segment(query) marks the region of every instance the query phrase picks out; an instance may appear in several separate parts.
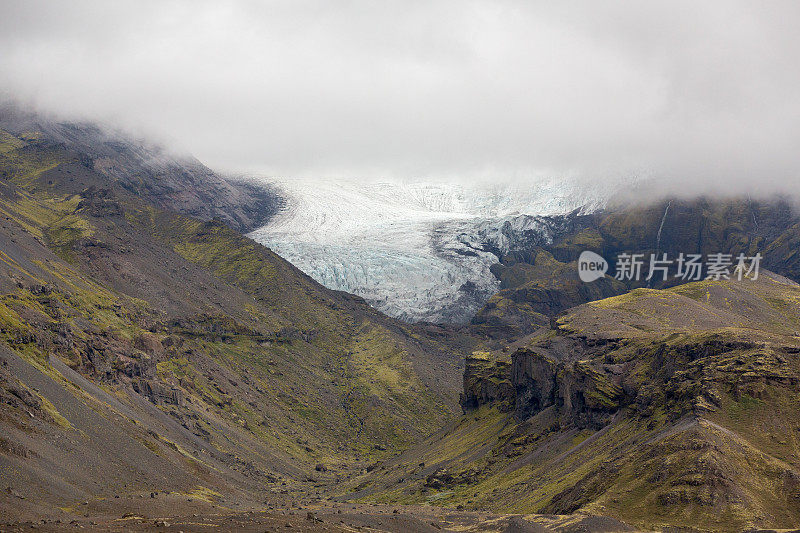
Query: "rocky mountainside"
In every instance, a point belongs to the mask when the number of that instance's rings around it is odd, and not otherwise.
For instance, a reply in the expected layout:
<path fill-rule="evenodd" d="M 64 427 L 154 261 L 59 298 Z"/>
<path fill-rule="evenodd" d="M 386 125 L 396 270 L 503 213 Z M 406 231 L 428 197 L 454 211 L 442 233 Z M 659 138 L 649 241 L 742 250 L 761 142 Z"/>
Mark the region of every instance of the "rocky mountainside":
<path fill-rule="evenodd" d="M 800 523 L 800 419 L 800 286 L 784 277 L 763 272 L 759 280 L 695 282 L 668 289 L 636 289 L 626 294 L 585 304 L 568 311 L 550 328 L 543 328 L 505 352 L 477 352 L 468 359 L 462 401 L 466 414 L 462 419 L 420 445 L 379 467 L 370 483 L 354 488 L 369 498 L 385 502 L 437 501 L 443 504 L 526 513 L 593 513 L 612 516 L 641 527 L 692 526 L 702 530 L 737 531 L 752 527 L 788 527 Z"/>
<path fill-rule="evenodd" d="M 0 130 L 0 436 L 0 505 L 5 519 L 28 516 L 75 517 L 106 506 L 116 497 L 129 503 L 145 493 L 180 493 L 208 509 L 232 498 L 262 502 L 265 492 L 309 494 L 403 448 L 452 418 L 456 412 L 462 356 L 476 345 L 470 336 L 407 326 L 375 311 L 358 297 L 326 289 L 263 246 L 239 234 L 218 218 L 206 221 L 181 214 L 149 199 L 158 176 L 142 177 L 142 190 L 98 167 L 98 159 L 71 142 L 53 142 L 48 131 L 13 132 Z M 238 199 L 218 197 L 217 208 Z M 165 201 L 183 207 L 182 195 Z M 173 185 L 188 188 L 181 173 Z"/>
<path fill-rule="evenodd" d="M 589 284 L 578 280 L 577 258 L 586 249 L 606 258 L 610 264 L 609 276 L 614 276 L 616 258 L 620 253 L 643 254 L 648 265 L 650 254 L 665 254 L 674 261 L 680 253 L 707 255 L 724 252 L 735 256 L 742 253 L 749 257 L 759 253 L 763 256 L 762 266 L 796 281 L 800 281 L 800 265 L 796 251 L 800 240 L 800 214 L 796 201 L 780 198 L 758 201 L 747 198 L 735 198 L 726 200 L 701 198 L 692 200 L 668 199 L 647 204 L 618 205 L 591 213 L 576 213 L 555 217 L 545 217 L 547 226 L 553 228 L 545 240 L 530 232 L 506 230 L 505 248 L 498 252 L 499 262 L 491 268 L 500 281 L 500 289 L 476 315 L 472 322 L 492 335 L 512 338 L 531 333 L 535 328 L 565 310 L 585 302 L 620 294 L 636 287 L 664 288 L 684 281 L 675 276 L 677 265 L 672 263 L 667 282 L 656 279 L 648 283 L 644 278 L 619 282 L 608 277 Z"/>
<path fill-rule="evenodd" d="M 81 157 L 83 165 L 98 172 L 131 193 L 154 205 L 204 220 L 219 218 L 238 231 L 246 232 L 263 225 L 283 207 L 283 199 L 266 184 L 255 185 L 250 182 L 223 177 L 208 168 L 191 156 L 179 156 L 145 140 L 134 139 L 126 134 L 105 129 L 91 123 L 65 122 L 21 110 L 13 105 L 0 103 L 0 129 L 25 141 L 27 151 L 45 150 L 50 148 L 71 150 Z"/>

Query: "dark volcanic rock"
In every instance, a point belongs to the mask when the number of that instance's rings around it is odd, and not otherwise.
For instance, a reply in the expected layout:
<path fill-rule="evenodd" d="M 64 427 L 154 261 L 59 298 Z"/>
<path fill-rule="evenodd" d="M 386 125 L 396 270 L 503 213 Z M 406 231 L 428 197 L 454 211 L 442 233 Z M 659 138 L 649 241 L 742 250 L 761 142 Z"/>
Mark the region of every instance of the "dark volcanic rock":
<path fill-rule="evenodd" d="M 515 414 L 522 420 L 547 407 L 555 406 L 559 418 L 579 426 L 602 427 L 621 406 L 624 395 L 617 376 L 610 373 L 601 365 L 583 361 L 567 361 L 559 362 L 539 353 L 525 349 L 521 349 L 514 353 L 511 374 L 511 379 L 516 391 Z"/>
<path fill-rule="evenodd" d="M 515 395 L 510 373 L 510 361 L 495 361 L 474 356 L 466 359 L 466 364 L 464 374 L 464 391 L 461 396 L 461 407 L 466 410 L 476 408 L 482 405 L 495 404 L 499 406 L 501 410 L 509 410 L 513 407 Z"/>

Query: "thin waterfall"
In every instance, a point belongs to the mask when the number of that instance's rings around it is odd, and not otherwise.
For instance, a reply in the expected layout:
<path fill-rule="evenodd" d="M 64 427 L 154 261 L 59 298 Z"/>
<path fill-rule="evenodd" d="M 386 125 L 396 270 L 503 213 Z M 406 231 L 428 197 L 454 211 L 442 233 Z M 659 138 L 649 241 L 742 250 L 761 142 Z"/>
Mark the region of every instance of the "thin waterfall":
<path fill-rule="evenodd" d="M 662 233 L 669 210 L 671 206 L 671 199 L 667 205 L 663 214 L 660 226 L 657 233 L 656 239 L 655 256 L 657 260 L 660 249 L 660 242 Z M 652 283 L 652 279 L 648 281 L 647 287 L 651 288 Z"/>

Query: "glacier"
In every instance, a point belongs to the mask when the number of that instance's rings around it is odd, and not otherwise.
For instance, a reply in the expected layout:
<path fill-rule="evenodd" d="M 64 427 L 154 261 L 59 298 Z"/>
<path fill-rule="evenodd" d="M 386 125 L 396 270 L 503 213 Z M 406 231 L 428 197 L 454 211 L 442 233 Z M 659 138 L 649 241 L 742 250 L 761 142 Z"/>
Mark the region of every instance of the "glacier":
<path fill-rule="evenodd" d="M 555 230 L 548 217 L 600 208 L 608 199 L 608 189 L 590 189 L 574 180 L 542 179 L 526 184 L 505 184 L 359 180 L 353 179 L 273 178 L 262 180 L 283 197 L 286 206 L 266 224 L 249 235 L 288 260 L 326 287 L 359 295 L 383 313 L 408 321 L 466 323 L 500 287 L 490 269 L 500 256 L 510 250 L 519 234 L 548 242 Z"/>

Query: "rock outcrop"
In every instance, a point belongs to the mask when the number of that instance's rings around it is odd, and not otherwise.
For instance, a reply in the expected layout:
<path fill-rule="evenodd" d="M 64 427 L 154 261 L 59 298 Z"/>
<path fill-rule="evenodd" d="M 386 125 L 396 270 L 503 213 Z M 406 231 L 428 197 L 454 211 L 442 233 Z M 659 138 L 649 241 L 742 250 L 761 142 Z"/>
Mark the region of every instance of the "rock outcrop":
<path fill-rule="evenodd" d="M 463 405 L 467 413 L 451 431 L 422 447 L 418 456 L 426 461 L 427 477 L 419 481 L 420 491 L 455 491 L 450 501 L 475 506 L 494 505 L 524 513 L 604 513 L 648 529 L 689 523 L 707 530 L 727 532 L 800 523 L 800 464 L 795 439 L 800 422 L 800 285 L 764 270 L 758 280 L 697 282 L 661 290 L 643 288 L 571 309 L 524 341 L 509 356 L 475 354 L 467 363 Z M 471 471 L 479 473 L 468 482 L 455 473 Z"/>
<path fill-rule="evenodd" d="M 464 390 L 461 396 L 461 407 L 466 410 L 478 408 L 483 405 L 496 405 L 504 411 L 513 409 L 515 396 L 514 387 L 511 378 L 511 361 L 494 359 L 488 354 L 474 354 L 466 359 L 464 375 Z"/>

